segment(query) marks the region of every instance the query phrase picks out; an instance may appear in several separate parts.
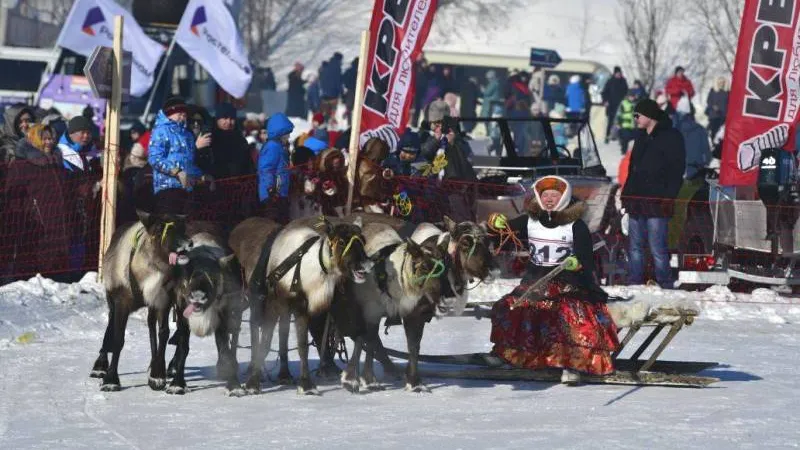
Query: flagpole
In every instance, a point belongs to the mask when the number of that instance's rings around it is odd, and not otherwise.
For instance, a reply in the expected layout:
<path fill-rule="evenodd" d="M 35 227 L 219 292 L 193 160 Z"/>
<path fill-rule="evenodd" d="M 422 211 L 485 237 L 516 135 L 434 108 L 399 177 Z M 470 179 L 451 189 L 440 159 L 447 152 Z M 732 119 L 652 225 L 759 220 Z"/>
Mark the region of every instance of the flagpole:
<path fill-rule="evenodd" d="M 370 43 L 370 31 L 362 31 L 361 38 L 361 46 L 359 56 L 359 60 L 354 105 L 351 121 L 351 130 L 349 146 L 348 184 L 348 193 L 345 214 L 348 215 L 352 212 L 352 205 L 357 172 L 357 167 L 360 144 L 360 136 L 361 120 L 366 79 L 368 54 Z"/>
<path fill-rule="evenodd" d="M 150 95 L 144 111 L 140 119 L 143 124 L 147 125 L 147 116 L 149 115 L 156 92 L 166 69 L 168 61 L 174 49 L 176 43 L 177 29 L 173 36 L 155 81 L 151 89 Z"/>
<path fill-rule="evenodd" d="M 46 66 L 44 70 L 36 93 L 33 100 L 33 106 L 37 106 L 42 91 L 52 77 L 52 73 L 57 65 L 58 61 L 61 57 L 62 52 L 63 54 L 63 49 L 57 45 L 55 45 L 51 53 L 51 57 Z"/>

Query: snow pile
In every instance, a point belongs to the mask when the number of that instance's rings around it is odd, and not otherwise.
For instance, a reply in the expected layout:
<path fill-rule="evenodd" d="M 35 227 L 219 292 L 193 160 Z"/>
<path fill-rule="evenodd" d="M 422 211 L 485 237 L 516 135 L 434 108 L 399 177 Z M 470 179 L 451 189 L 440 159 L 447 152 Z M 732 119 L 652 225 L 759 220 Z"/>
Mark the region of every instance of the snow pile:
<path fill-rule="evenodd" d="M 77 330 L 96 330 L 96 326 L 87 327 L 87 322 L 94 323 L 105 321 L 106 308 L 104 288 L 97 281 L 97 273 L 88 272 L 79 283 L 69 284 L 59 283 L 39 275 L 27 281 L 19 281 L 0 287 L 0 348 L 9 346 L 13 343 L 28 343 L 53 333 L 61 333 L 67 330 L 72 334 Z"/>
<path fill-rule="evenodd" d="M 751 294 L 733 293 L 725 286 L 713 286 L 702 292 L 691 292 L 676 290 L 664 290 L 657 286 L 614 286 L 604 288 L 610 296 L 620 297 L 632 302 L 641 302 L 644 306 L 636 309 L 647 310 L 658 307 L 677 307 L 698 309 L 701 319 L 722 321 L 745 320 L 763 320 L 777 324 L 800 323 L 800 300 L 782 296 L 773 290 L 761 288 L 754 290 Z M 519 283 L 519 279 L 503 279 L 491 284 L 482 284 L 470 293 L 470 302 L 493 303 L 512 290 Z"/>

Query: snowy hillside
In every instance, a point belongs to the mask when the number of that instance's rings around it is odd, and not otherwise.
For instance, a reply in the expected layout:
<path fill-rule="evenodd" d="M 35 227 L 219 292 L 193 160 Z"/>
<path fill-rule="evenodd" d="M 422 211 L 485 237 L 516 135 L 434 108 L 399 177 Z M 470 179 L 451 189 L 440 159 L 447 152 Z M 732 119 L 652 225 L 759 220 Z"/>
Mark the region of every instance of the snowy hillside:
<path fill-rule="evenodd" d="M 782 448 L 795 446 L 800 440 L 794 413 L 800 397 L 796 378 L 800 365 L 793 356 L 800 351 L 800 306 L 765 291 L 751 296 L 734 295 L 720 287 L 706 293 L 680 293 L 685 300 L 698 302 L 704 314 L 676 338 L 663 357 L 674 360 L 719 361 L 721 366 L 703 373 L 723 380 L 706 390 L 595 385 L 572 388 L 545 383 L 464 381 L 427 379 L 431 394 L 410 394 L 388 379 L 386 391 L 352 396 L 334 383 L 320 383 L 321 398 L 298 397 L 293 389 L 266 384 L 264 395 L 241 398 L 224 397 L 222 383 L 212 379 L 216 355 L 212 339 L 193 339 L 186 371 L 190 392 L 181 398 L 150 390 L 145 382 L 149 353 L 146 325 L 139 317 L 130 321 L 120 369 L 123 392 L 103 394 L 88 373 L 101 341 L 107 309 L 91 274 L 83 282 L 69 287 L 38 278 L 0 287 L 0 448 L 305 448 L 469 448 L 585 448 L 589 441 L 599 448 Z M 425 331 L 422 352 L 438 354 L 489 350 L 489 321 L 465 317 L 436 320 Z M 512 279 L 476 290 L 473 299 L 493 300 L 510 288 Z M 669 296 L 655 288 L 622 288 L 615 291 L 656 302 Z M 383 340 L 391 348 L 404 348 L 403 331 L 395 326 Z M 242 371 L 249 358 L 248 350 L 239 350 Z M 290 353 L 293 373 L 298 373 L 297 353 Z M 268 357 L 268 366 L 274 369 L 274 352 Z M 316 364 L 316 352 L 311 351 L 312 369 Z M 240 342 L 250 342 L 245 329 Z M 773 303 L 750 305 L 747 301 Z"/>

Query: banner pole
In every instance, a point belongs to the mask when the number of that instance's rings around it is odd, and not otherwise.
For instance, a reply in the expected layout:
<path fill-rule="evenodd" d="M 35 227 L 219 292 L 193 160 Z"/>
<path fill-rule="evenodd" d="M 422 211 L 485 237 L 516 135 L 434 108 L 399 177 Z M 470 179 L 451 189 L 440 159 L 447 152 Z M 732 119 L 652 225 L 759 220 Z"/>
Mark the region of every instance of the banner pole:
<path fill-rule="evenodd" d="M 104 256 L 110 244 L 111 238 L 115 230 L 115 220 L 117 201 L 118 162 L 119 154 L 120 122 L 120 112 L 122 100 L 123 60 L 123 47 L 122 43 L 124 20 L 123 16 L 114 16 L 113 63 L 112 86 L 111 99 L 108 101 L 105 132 L 105 147 L 103 155 L 104 166 L 102 183 L 100 245 L 100 251 L 98 269 L 98 281 L 102 281 Z"/>
<path fill-rule="evenodd" d="M 155 95 L 159 86 L 176 43 L 177 29 L 173 36 L 163 61 L 153 85 L 152 85 L 150 94 L 143 113 L 139 120 L 147 127 L 147 116 L 149 115 Z"/>
<path fill-rule="evenodd" d="M 356 180 L 359 149 L 361 121 L 362 116 L 363 102 L 366 80 L 368 53 L 370 45 L 370 32 L 367 30 L 361 32 L 361 48 L 360 46 L 357 80 L 354 103 L 354 109 L 352 113 L 350 143 L 349 141 L 348 190 L 348 194 L 345 214 L 348 215 L 352 212 L 352 205 Z"/>

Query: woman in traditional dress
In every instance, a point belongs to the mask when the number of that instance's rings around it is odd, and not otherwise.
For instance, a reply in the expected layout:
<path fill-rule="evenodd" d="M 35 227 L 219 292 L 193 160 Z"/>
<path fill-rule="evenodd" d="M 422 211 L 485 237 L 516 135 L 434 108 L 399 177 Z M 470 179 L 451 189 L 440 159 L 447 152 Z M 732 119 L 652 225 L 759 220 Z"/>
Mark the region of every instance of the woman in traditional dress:
<path fill-rule="evenodd" d="M 516 234 L 515 241 L 527 247 L 530 255 L 526 273 L 520 285 L 493 306 L 491 340 L 494 344 L 493 352 L 513 365 L 533 369 L 558 368 L 563 370 L 561 382 L 572 386 L 580 383 L 580 374 L 605 375 L 614 371 L 611 354 L 618 348 L 617 330 L 606 307 L 607 294 L 595 283 L 593 275 L 594 267 L 591 235 L 587 226 L 581 219 L 586 206 L 583 202 L 572 199 L 570 182 L 558 176 L 546 176 L 536 181 L 532 186 L 533 194 L 526 203 L 526 214 L 510 221 L 500 214 L 492 214 L 488 225 L 502 235 Z M 530 286 L 568 258 L 577 259 L 576 270 L 562 272 L 537 292 L 527 292 Z"/>

